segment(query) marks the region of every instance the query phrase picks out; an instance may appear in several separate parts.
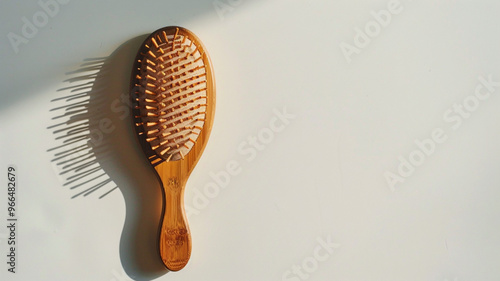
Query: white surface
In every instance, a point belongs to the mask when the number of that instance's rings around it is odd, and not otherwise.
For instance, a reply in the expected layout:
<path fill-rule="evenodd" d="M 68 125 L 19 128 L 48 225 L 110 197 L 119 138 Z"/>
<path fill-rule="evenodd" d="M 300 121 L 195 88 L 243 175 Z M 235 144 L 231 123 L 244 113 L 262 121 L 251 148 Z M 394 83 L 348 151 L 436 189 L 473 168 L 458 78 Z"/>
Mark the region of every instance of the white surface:
<path fill-rule="evenodd" d="M 229 9 L 217 13 L 213 1 L 72 1 L 68 2 L 15 54 L 7 36 L 11 32 L 22 35 L 23 17 L 30 19 L 42 8 L 34 1 L 5 1 L 0 4 L 0 40 L 2 100 L 0 105 L 1 169 L 12 163 L 18 167 L 18 262 L 15 275 L 8 272 L 5 261 L 0 269 L 0 280 L 285 280 L 392 281 L 497 280 L 500 275 L 500 175 L 497 171 L 500 160 L 499 87 L 472 112 L 456 130 L 442 115 L 474 94 L 480 75 L 500 82 L 500 40 L 498 36 L 500 4 L 495 1 L 400 1 L 401 11 L 348 62 L 340 47 L 342 42 L 353 45 L 357 27 L 362 29 L 374 19 L 370 12 L 387 9 L 389 1 L 217 1 Z M 120 45 L 167 25 L 181 25 L 198 34 L 211 54 L 217 81 L 217 112 L 212 134 L 204 154 L 188 182 L 185 201 L 191 209 L 189 220 L 194 241 L 191 260 L 183 271 L 168 274 L 157 269 L 154 240 L 159 190 L 153 173 L 144 163 L 127 119 L 121 120 L 109 105 L 126 90 L 128 66 L 135 53 L 134 44 L 116 51 Z M 111 181 L 91 195 L 73 197 L 85 188 L 69 189 L 49 149 L 61 145 L 52 128 L 56 98 L 70 94 L 66 80 L 89 58 L 107 57 L 108 74 L 101 73 L 101 88 L 94 85 L 93 96 L 103 96 L 104 102 L 91 105 L 93 123 L 100 120 L 99 112 L 110 118 L 116 131 L 105 135 L 107 153 L 97 164 Z M 414 141 L 429 138 L 437 128 L 447 136 L 413 173 L 391 191 L 384 176 L 387 171 L 397 174 L 400 155 L 406 159 L 419 148 Z M 265 138 L 276 112 L 284 109 L 295 116 L 260 150 L 252 149 L 247 138 L 260 134 Z M 240 167 L 227 185 L 205 203 L 198 199 L 206 186 L 215 184 L 209 173 L 221 173 L 228 164 Z M 325 249 L 315 268 L 314 253 L 327 237 L 340 245 L 327 255 Z M 6 188 L 0 189 L 1 225 L 6 224 Z M 6 227 L 0 227 L 0 252 L 6 261 Z M 292 272 L 294 264 L 302 267 L 302 278 Z M 120 188 L 98 199 L 116 185 Z M 136 253 L 148 266 L 137 263 Z"/>

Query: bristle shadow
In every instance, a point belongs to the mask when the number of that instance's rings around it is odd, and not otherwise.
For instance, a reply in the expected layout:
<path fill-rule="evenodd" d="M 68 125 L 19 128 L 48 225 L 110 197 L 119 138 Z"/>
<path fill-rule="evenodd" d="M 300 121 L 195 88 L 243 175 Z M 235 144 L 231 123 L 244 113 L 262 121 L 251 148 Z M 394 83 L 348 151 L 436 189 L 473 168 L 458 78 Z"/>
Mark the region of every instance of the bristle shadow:
<path fill-rule="evenodd" d="M 91 133 L 95 128 L 94 120 L 104 105 L 104 98 L 93 94 L 91 91 L 98 73 L 103 65 L 105 58 L 93 59 L 82 64 L 79 69 L 66 73 L 70 77 L 64 81 L 66 85 L 57 91 L 62 95 L 51 100 L 53 106 L 51 110 L 53 114 L 52 119 L 59 122 L 48 127 L 54 135 L 54 139 L 61 144 L 46 150 L 53 154 L 53 165 L 61 180 L 70 190 L 79 189 L 80 191 L 72 197 L 87 196 L 94 192 L 99 188 L 105 188 L 104 193 L 109 194 L 108 190 L 113 190 L 117 187 L 108 179 L 102 179 L 92 176 L 101 170 L 99 163 L 95 160 L 105 144 L 94 139 Z M 82 182 L 77 181 L 82 178 Z M 90 181 L 88 178 L 95 179 Z"/>
<path fill-rule="evenodd" d="M 52 164 L 70 198 L 79 199 L 85 198 L 106 200 L 110 196 L 121 193 L 126 206 L 125 223 L 120 239 L 119 255 L 125 272 L 135 280 L 153 280 L 167 273 L 158 255 L 157 233 L 161 209 L 161 192 L 157 178 L 152 167 L 140 146 L 132 122 L 130 103 L 130 76 L 133 60 L 140 45 L 147 36 L 143 35 L 127 41 L 108 57 L 84 59 L 77 69 L 68 72 L 62 86 L 51 100 L 50 118 L 52 122 L 47 128 L 52 134 L 56 144 L 47 150 L 52 156 Z"/>

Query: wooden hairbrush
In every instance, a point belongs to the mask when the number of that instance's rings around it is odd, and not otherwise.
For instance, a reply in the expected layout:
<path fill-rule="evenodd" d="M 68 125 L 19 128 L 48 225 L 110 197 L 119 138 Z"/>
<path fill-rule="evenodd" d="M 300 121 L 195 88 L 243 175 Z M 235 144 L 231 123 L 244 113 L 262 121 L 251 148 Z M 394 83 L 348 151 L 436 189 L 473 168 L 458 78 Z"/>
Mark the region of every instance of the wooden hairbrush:
<path fill-rule="evenodd" d="M 184 189 L 188 178 L 204 150 L 212 127 L 215 108 L 215 84 L 212 66 L 208 55 L 200 40 L 191 32 L 183 28 L 173 26 L 160 29 L 154 32 L 144 41 L 139 50 L 133 68 L 131 82 L 131 97 L 133 105 L 134 122 L 140 143 L 149 161 L 156 171 L 162 187 L 163 201 L 162 219 L 159 230 L 159 252 L 164 265 L 171 271 L 180 270 L 186 265 L 190 257 L 192 244 L 190 232 L 184 209 Z"/>

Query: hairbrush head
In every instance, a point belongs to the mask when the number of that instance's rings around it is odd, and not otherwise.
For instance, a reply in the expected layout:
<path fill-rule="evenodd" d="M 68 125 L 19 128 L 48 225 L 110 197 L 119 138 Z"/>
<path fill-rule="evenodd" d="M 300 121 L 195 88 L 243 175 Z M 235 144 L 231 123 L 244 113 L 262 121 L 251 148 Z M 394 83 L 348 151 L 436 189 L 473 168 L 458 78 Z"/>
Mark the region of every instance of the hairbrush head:
<path fill-rule="evenodd" d="M 190 152 L 197 140 L 205 124 L 208 105 L 211 101 L 207 91 L 214 89 L 210 61 L 199 39 L 193 34 L 187 30 L 179 27 L 167 27 L 156 31 L 145 40 L 137 56 L 132 75 L 132 96 L 134 104 L 134 115 L 138 133 L 147 144 L 143 144 L 152 163 L 156 164 L 165 161 L 173 161 L 182 159 Z"/>

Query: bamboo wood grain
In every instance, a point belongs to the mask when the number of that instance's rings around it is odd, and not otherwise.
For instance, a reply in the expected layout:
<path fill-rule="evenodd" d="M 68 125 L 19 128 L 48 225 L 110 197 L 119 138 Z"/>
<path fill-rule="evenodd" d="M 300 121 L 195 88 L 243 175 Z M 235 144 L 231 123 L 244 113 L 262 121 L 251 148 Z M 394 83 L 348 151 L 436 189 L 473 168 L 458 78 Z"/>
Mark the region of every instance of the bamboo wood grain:
<path fill-rule="evenodd" d="M 205 66 L 206 80 L 206 107 L 204 123 L 199 135 L 190 151 L 179 160 L 173 161 L 157 160 L 159 159 L 144 140 L 144 134 L 139 138 L 146 153 L 156 171 L 162 187 L 163 201 L 162 219 L 159 230 L 159 253 L 164 264 L 170 271 L 176 271 L 184 268 L 190 259 L 192 244 L 191 235 L 186 216 L 184 205 L 184 192 L 188 178 L 200 158 L 208 140 L 212 127 L 215 109 L 215 83 L 211 61 L 204 47 L 199 39 L 191 32 L 185 29 L 178 27 L 168 27 L 157 31 L 150 36 L 150 39 L 156 33 L 165 31 L 169 34 L 175 32 L 176 36 L 179 34 L 186 36 L 197 44 Z M 140 62 L 141 49 L 138 56 Z M 138 74 L 132 72 L 133 77 Z M 140 115 L 137 110 L 135 115 Z M 134 81 L 131 86 L 134 87 Z M 149 42 L 147 38 L 145 42 Z"/>

